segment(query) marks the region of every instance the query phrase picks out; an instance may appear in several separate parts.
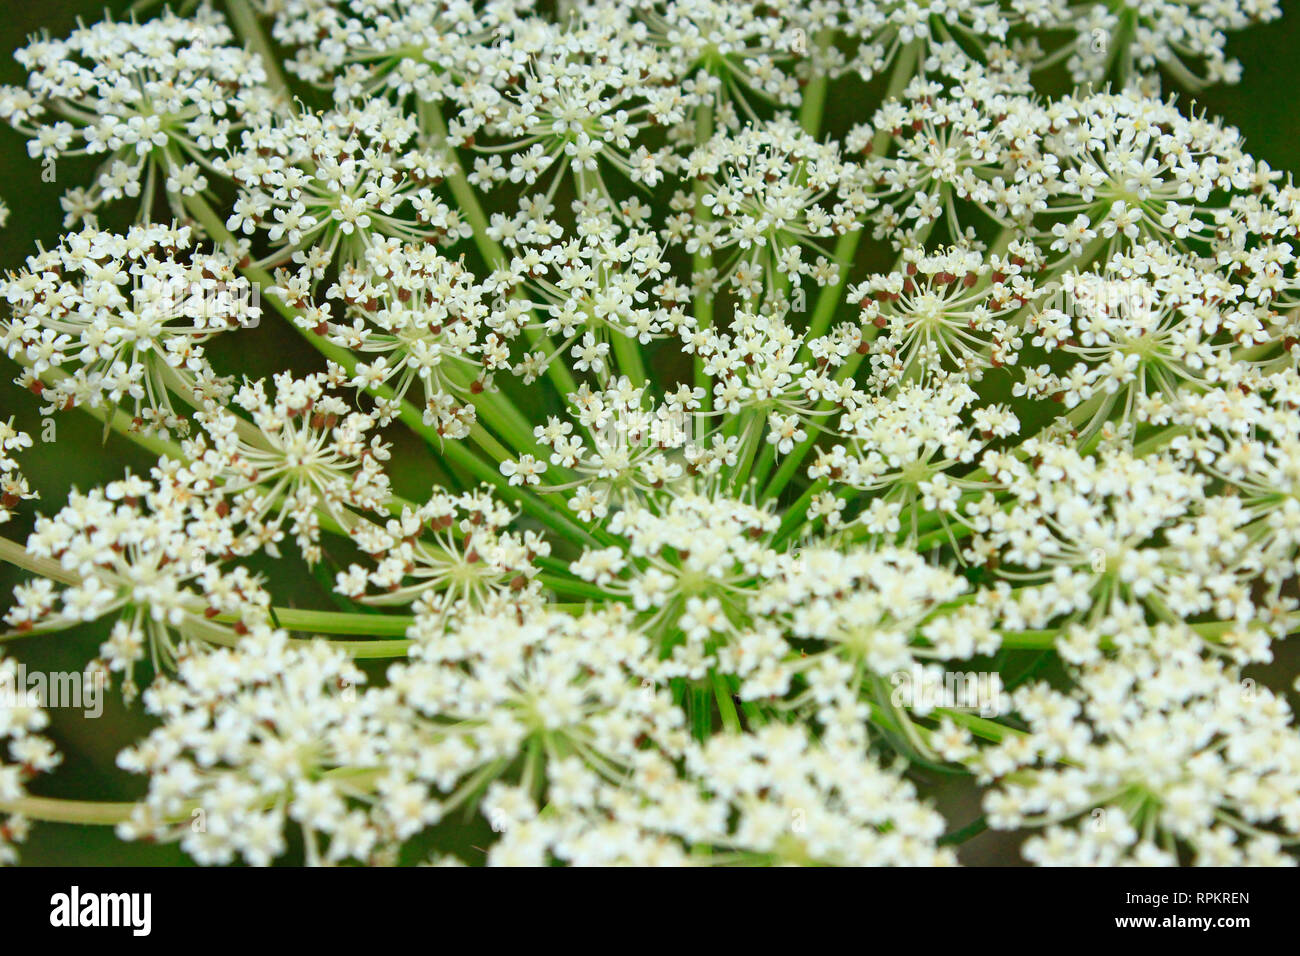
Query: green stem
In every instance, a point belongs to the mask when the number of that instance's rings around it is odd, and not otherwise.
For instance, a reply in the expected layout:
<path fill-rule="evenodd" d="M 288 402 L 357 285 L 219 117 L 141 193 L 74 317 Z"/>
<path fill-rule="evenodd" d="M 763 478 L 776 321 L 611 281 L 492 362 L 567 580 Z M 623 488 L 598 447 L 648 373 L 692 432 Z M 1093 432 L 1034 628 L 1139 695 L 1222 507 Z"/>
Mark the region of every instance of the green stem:
<path fill-rule="evenodd" d="M 690 709 L 693 733 L 697 741 L 702 743 L 707 741 L 712 732 L 713 724 L 712 715 L 713 695 L 708 688 L 695 686 L 691 686 L 689 691 Z"/>
<path fill-rule="evenodd" d="M 948 717 L 954 723 L 967 729 L 976 736 L 995 742 L 1000 742 L 1010 736 L 1024 736 L 1023 732 L 1015 729 L 978 716 L 944 708 L 937 708 L 932 712 L 936 719 L 944 717 Z"/>
<path fill-rule="evenodd" d="M 815 72 L 805 87 L 803 93 L 803 100 L 800 112 L 800 125 L 810 135 L 814 137 L 818 136 L 823 118 L 829 79 L 825 72 Z M 828 49 L 833 39 L 834 32 L 827 28 L 819 33 L 816 40 L 818 48 L 822 51 Z"/>
<path fill-rule="evenodd" d="M 718 705 L 724 727 L 730 732 L 741 733 L 742 727 L 733 696 L 734 690 L 728 677 L 719 673 L 715 670 L 710 670 L 710 677 L 714 690 L 714 695 Z"/>
<path fill-rule="evenodd" d="M 279 59 L 258 21 L 257 16 L 248 0 L 225 0 L 230 21 L 236 33 L 260 58 L 267 75 L 268 84 L 288 97 L 292 95 L 279 64 Z"/>
<path fill-rule="evenodd" d="M 33 796 L 25 796 L 16 800 L 0 802 L 0 813 L 17 814 L 33 820 L 52 823 L 112 826 L 129 821 L 137 804 L 126 802 L 79 801 Z"/>
<path fill-rule="evenodd" d="M 417 108 L 421 120 L 438 143 L 446 148 L 449 159 L 455 169 L 446 180 L 461 213 L 471 225 L 475 244 L 489 268 L 501 268 L 509 264 L 509 258 L 500 245 L 488 235 L 488 220 L 476 192 L 464 173 L 458 158 L 448 142 L 448 129 L 440 108 L 436 103 L 420 101 Z M 546 373 L 563 398 L 577 390 L 577 385 L 568 368 L 562 361 L 553 361 L 547 364 Z M 531 346 L 543 349 L 548 355 L 555 351 L 554 344 L 545 333 L 539 330 L 526 330 Z"/>
<path fill-rule="evenodd" d="M 72 587 L 80 583 L 81 577 L 64 569 L 58 562 L 33 555 L 23 546 L 7 538 L 0 538 L 0 560 L 40 576 Z"/>
<path fill-rule="evenodd" d="M 847 232 L 838 238 L 832 256 L 838 267 L 838 276 L 836 282 L 823 288 L 819 295 L 810 320 L 806 339 L 811 340 L 825 335 L 831 324 L 832 318 L 842 301 L 850 270 L 857 252 L 864 230 L 860 228 Z"/>
<path fill-rule="evenodd" d="M 327 634 L 338 634 L 379 637 L 383 636 L 404 637 L 417 619 L 413 616 L 338 612 L 276 607 L 271 609 L 274 618 L 285 630 Z M 214 619 L 220 622 L 233 622 L 241 619 L 238 614 L 221 614 Z"/>
<path fill-rule="evenodd" d="M 458 441 L 445 439 L 423 421 L 423 414 L 404 398 L 399 404 L 398 418 L 432 448 L 453 464 L 465 469 L 478 479 L 491 485 L 505 497 L 518 503 L 521 508 L 559 534 L 591 543 L 599 543 L 599 539 L 567 515 L 563 500 L 559 498 L 559 507 L 552 507 L 532 493 L 510 485 L 498 468 L 485 462 Z M 266 298 L 297 332 L 323 355 L 350 372 L 355 369 L 356 359 L 352 353 L 327 341 L 322 337 L 298 325 L 298 311 L 274 295 L 267 294 Z M 186 197 L 187 208 L 214 241 L 234 245 L 234 238 L 211 207 L 198 196 Z M 493 415 L 493 424 L 526 448 L 536 448 L 531 437 L 519 434 L 520 426 L 501 414 Z M 240 270 L 244 275 L 265 288 L 274 286 L 274 279 L 260 267 L 248 266 Z M 500 410 L 500 406 L 493 404 L 488 393 L 483 393 L 483 411 Z M 381 386 L 374 391 L 387 399 L 395 396 L 390 387 Z M 486 434 L 480 428 L 471 432 L 471 437 L 481 437 Z"/>

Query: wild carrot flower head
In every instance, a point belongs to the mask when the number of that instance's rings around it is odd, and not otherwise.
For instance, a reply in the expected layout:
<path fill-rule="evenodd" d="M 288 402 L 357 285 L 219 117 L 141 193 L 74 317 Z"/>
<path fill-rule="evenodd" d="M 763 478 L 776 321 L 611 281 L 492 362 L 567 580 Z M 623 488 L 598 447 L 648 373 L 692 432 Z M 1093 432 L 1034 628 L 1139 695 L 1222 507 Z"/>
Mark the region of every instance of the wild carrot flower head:
<path fill-rule="evenodd" d="M 1289 863 L 1300 843 L 1295 722 L 1275 680 L 1254 675 L 1300 625 L 1300 193 L 1287 174 L 1252 156 L 1238 130 L 1169 91 L 1237 80 L 1230 34 L 1280 12 L 1277 3 L 934 0 L 742 4 L 710 1 L 242 0 L 77 30 L 19 51 L 28 84 L 0 91 L 0 110 L 43 165 L 90 153 L 100 164 L 65 199 L 66 231 L 0 278 L 0 340 L 25 398 L 0 425 L 0 558 L 23 570 L 3 617 L 1 678 L 16 674 L 26 647 L 98 627 L 87 674 L 112 677 L 152 726 L 118 753 L 119 770 L 145 778 L 131 807 L 32 796 L 27 781 L 59 764 L 38 704 L 0 709 L 0 862 L 10 862 L 36 818 L 113 823 L 120 838 L 174 842 L 199 863 L 953 864 L 972 831 L 1012 830 L 1028 863 Z M 56 426 L 91 415 L 104 446 L 60 446 Z M 131 468 L 106 483 L 82 476 L 130 442 Z M 57 489 L 47 457 L 79 455 L 73 488 Z M 111 203 L 135 223 L 101 229 Z M 939 807 L 983 806 L 974 824 Z"/>

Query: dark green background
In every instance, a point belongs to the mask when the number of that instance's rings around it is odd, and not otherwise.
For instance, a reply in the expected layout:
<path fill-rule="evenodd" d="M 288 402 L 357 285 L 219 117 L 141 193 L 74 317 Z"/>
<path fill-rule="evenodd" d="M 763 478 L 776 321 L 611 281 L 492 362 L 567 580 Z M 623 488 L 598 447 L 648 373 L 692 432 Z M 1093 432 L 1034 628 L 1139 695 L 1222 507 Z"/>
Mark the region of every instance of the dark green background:
<path fill-rule="evenodd" d="M 1300 115 L 1296 102 L 1297 82 L 1293 55 L 1300 47 L 1300 8 L 1292 17 L 1233 36 L 1228 49 L 1245 64 L 1245 80 L 1237 87 L 1212 89 L 1199 97 L 1195 107 L 1222 116 L 1241 130 L 1251 151 L 1277 169 L 1300 170 Z M 65 759 L 57 773 L 32 785 L 37 794 L 81 799 L 126 800 L 140 796 L 144 782 L 115 770 L 115 752 L 147 731 L 148 723 L 137 708 L 126 710 L 115 692 L 107 695 L 104 717 L 92 722 L 71 711 L 52 711 L 51 733 Z M 116 435 L 102 443 L 102 425 L 80 413 L 57 416 L 57 441 L 38 445 L 22 458 L 23 469 L 44 500 L 24 506 L 26 513 L 3 529 L 5 535 L 19 540 L 29 531 L 32 508 L 56 511 L 70 487 L 87 488 L 121 476 L 127 467 L 145 471 L 150 461 Z M 12 130 L 0 129 L 0 195 L 11 209 L 8 224 L 0 233 L 0 268 L 15 269 L 40 244 L 56 245 L 60 229 L 59 195 L 67 186 L 87 180 L 93 164 L 60 162 L 55 184 L 41 182 L 41 165 L 27 157 L 25 140 Z M 38 825 L 22 855 L 24 864 L 132 865 L 186 863 L 176 848 L 120 843 L 108 828 Z M 12 52 L 39 30 L 63 36 L 78 22 L 99 19 L 106 8 L 120 18 L 130 3 L 75 0 L 7 0 L 0 15 L 0 47 Z M 79 670 L 105 636 L 106 626 L 97 625 L 11 644 L 8 650 L 33 669 Z M 223 350 L 221 368 L 257 377 L 281 370 L 287 352 L 295 352 L 295 367 L 303 368 L 296 338 L 276 321 L 267 321 L 256 332 L 239 336 L 240 351 Z M 15 414 L 18 426 L 36 438 L 42 430 L 36 398 L 7 383 L 17 374 L 16 366 L 0 357 L 0 421 Z M 974 796 L 966 787 L 925 780 L 956 826 L 979 815 Z M 435 468 L 421 445 L 395 449 L 395 460 L 418 462 L 396 478 L 399 493 L 418 495 Z M 967 842 L 961 853 L 965 862 L 1015 862 L 1014 837 L 987 834 Z M 839 96 L 828 105 L 828 124 L 837 130 L 869 117 L 866 110 L 876 101 Z M 1300 670 L 1295 651 L 1287 649 L 1277 664 L 1259 673 L 1273 686 L 1290 690 L 1290 677 Z M 311 579 L 302 579 L 297 594 L 276 593 L 278 603 L 311 602 L 324 597 Z M 0 71 L 0 83 L 23 84 L 24 72 L 8 54 Z M 0 607 L 5 606 L 17 574 L 4 565 L 0 569 Z M 453 841 L 463 847 L 476 841 L 478 832 L 463 832 Z M 122 225 L 105 216 L 104 225 Z"/>

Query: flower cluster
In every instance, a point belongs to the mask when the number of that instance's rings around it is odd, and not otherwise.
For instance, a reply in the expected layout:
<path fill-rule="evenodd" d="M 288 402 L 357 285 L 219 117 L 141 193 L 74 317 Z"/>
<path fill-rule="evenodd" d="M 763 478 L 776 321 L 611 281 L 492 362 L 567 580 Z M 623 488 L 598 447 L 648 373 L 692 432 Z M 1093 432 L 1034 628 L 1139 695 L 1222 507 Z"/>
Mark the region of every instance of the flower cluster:
<path fill-rule="evenodd" d="M 179 840 L 187 853 L 202 864 L 226 863 L 238 856 L 252 865 L 267 864 L 285 851 L 284 825 L 291 819 L 303 828 L 312 861 L 322 860 L 321 841 L 328 841 L 323 860 L 368 859 L 430 820 L 430 809 L 396 782 L 388 788 L 381 779 L 386 751 L 366 730 L 387 717 L 383 697 L 357 692 L 365 677 L 344 655 L 321 642 L 291 646 L 283 632 L 262 628 L 243 640 L 238 652 L 227 649 L 181 660 L 175 680 L 150 688 L 144 695 L 146 708 L 165 723 L 141 742 L 118 755 L 122 768 L 150 776 L 149 795 L 117 829 L 122 836 Z M 368 796 L 376 788 L 387 797 L 370 810 Z"/>
<path fill-rule="evenodd" d="M 1220 663 L 1165 649 L 1158 658 L 1140 654 L 1101 663 L 1079 673 L 1075 694 L 1064 694 L 1040 683 L 1016 693 L 1015 706 L 1029 728 L 981 756 L 987 775 L 1008 780 L 985 799 L 991 825 L 1002 827 L 1046 827 L 1025 843 L 1025 857 L 1042 865 L 1176 864 L 1185 848 L 1199 865 L 1277 865 L 1289 862 L 1282 849 L 1300 832 L 1300 804 L 1296 797 L 1300 771 L 1300 746 L 1286 702 L 1248 680 L 1243 683 Z"/>
<path fill-rule="evenodd" d="M 14 508 L 22 501 L 39 497 L 19 470 L 19 465 L 13 456 L 32 445 L 31 437 L 25 433 L 14 429 L 12 417 L 8 422 L 0 423 L 0 523 L 4 523 L 12 517 Z"/>
<path fill-rule="evenodd" d="M 182 210 L 182 197 L 198 195 L 207 188 L 217 160 L 232 143 L 234 133 L 267 125 L 280 105 L 258 56 L 244 49 L 222 18 L 208 7 L 201 7 L 191 19 L 168 13 L 142 23 L 103 22 L 77 29 L 65 40 L 38 39 L 14 55 L 30 75 L 26 88 L 0 88 L 0 118 L 30 138 L 27 152 L 51 168 L 64 157 L 103 156 L 90 189 L 73 188 L 62 199 L 68 226 L 84 221 L 93 224 L 100 206 L 126 197 L 139 201 L 145 218 L 150 217 L 159 185 L 164 189 L 172 212 Z"/>
<path fill-rule="evenodd" d="M 595 0 L 290 0 L 203 2 L 189 15 L 96 25 L 21 50 L 27 88 L 0 90 L 0 115 L 28 137 L 34 160 L 104 154 L 89 188 L 67 194 L 65 235 L 1 278 L 0 342 L 39 413 L 91 414 L 103 424 L 107 455 L 128 442 L 155 460 L 24 521 L 38 488 L 22 409 L 0 427 L 0 515 L 28 537 L 0 540 L 0 558 L 25 571 L 2 618 L 14 650 L 103 622 L 93 673 L 114 676 L 153 728 L 119 753 L 119 769 L 146 779 L 130 810 L 29 794 L 28 779 L 58 763 L 38 710 L 0 709 L 0 862 L 10 862 L 32 819 L 114 823 L 121 838 L 173 842 L 199 863 L 777 864 L 944 865 L 963 861 L 972 831 L 1013 830 L 1029 863 L 1294 864 L 1300 840 L 1300 736 L 1281 689 L 1251 676 L 1300 625 L 1300 188 L 1248 152 L 1238 131 L 1159 88 L 1236 80 L 1228 34 L 1280 12 L 1274 1 L 1074 2 Z M 922 768 L 943 773 L 984 815 L 947 819 Z M 113 200 L 138 207 L 135 225 L 106 232 L 95 213 Z M 1045 80 L 1062 63 L 1077 85 L 1062 93 Z"/>
<path fill-rule="evenodd" d="M 177 409 L 173 397 L 223 390 L 205 357 L 203 344 L 219 333 L 260 323 L 259 295 L 226 253 L 201 251 L 189 226 L 147 225 L 116 234 L 88 228 L 65 236 L 58 248 L 29 257 L 24 269 L 0 281 L 0 290 L 11 308 L 11 316 L 0 321 L 0 340 L 8 357 L 24 366 L 21 383 L 49 402 L 44 413 L 81 407 L 112 412 L 126 403 L 132 428 L 148 433 L 187 432 L 189 408 Z"/>
<path fill-rule="evenodd" d="M 22 811 L 21 805 L 26 792 L 26 784 L 37 775 L 54 770 L 62 760 L 49 738 L 40 733 L 48 724 L 48 716 L 31 698 L 21 680 L 17 660 L 3 656 L 0 660 L 0 686 L 8 698 L 0 709 L 0 781 L 0 865 L 12 865 L 18 861 L 18 845 L 24 842 L 30 833 L 31 821 Z"/>

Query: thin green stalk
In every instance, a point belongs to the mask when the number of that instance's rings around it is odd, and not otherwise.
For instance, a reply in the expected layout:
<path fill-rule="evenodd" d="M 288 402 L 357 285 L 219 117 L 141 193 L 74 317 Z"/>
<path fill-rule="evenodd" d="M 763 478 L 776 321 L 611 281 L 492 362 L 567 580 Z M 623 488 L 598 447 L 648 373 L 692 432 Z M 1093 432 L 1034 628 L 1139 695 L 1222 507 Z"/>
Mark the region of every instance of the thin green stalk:
<path fill-rule="evenodd" d="M 611 330 L 610 337 L 612 351 L 620 372 L 628 378 L 634 387 L 645 385 L 648 389 L 651 383 L 644 362 L 639 341 L 624 334 L 617 330 Z"/>
<path fill-rule="evenodd" d="M 33 555 L 24 546 L 7 538 L 0 537 L 0 560 L 54 581 L 71 586 L 79 584 L 81 579 L 78 575 L 63 568 L 59 562 Z"/>
<path fill-rule="evenodd" d="M 941 846 L 961 844 L 987 831 L 989 826 L 986 816 L 980 816 L 969 824 L 945 834 L 936 841 L 937 845 Z"/>
<path fill-rule="evenodd" d="M 489 223 L 475 190 L 467 178 L 455 152 L 448 143 L 448 129 L 440 108 L 436 103 L 420 101 L 417 108 L 421 120 L 439 143 L 447 146 L 448 155 L 456 170 L 445 179 L 457 203 L 458 210 L 468 221 L 473 231 L 473 239 L 482 257 L 490 268 L 499 268 L 508 264 L 509 258 L 500 245 L 488 235 Z M 564 362 L 553 361 L 548 364 L 546 374 L 563 398 L 577 390 L 577 384 Z M 526 330 L 531 344 L 550 354 L 555 350 L 554 344 L 545 333 L 539 330 Z"/>
<path fill-rule="evenodd" d="M 937 708 L 932 712 L 936 719 L 946 717 L 959 726 L 964 727 L 976 736 L 997 743 L 1009 737 L 1016 736 L 1024 736 L 1024 732 L 982 717 L 944 708 Z"/>
<path fill-rule="evenodd" d="M 411 403 L 403 399 L 399 406 L 399 419 L 451 463 L 466 470 L 476 478 L 493 486 L 504 496 L 515 501 L 528 513 L 564 536 L 597 544 L 600 540 L 566 514 L 562 501 L 559 508 L 548 504 L 531 493 L 510 485 L 499 469 L 485 462 L 458 441 L 445 439 L 431 426 L 424 423 L 423 414 Z M 295 320 L 298 314 L 293 307 L 270 294 L 267 299 L 298 333 L 326 357 L 350 371 L 355 368 L 356 360 L 352 353 L 332 344 L 310 330 L 302 328 Z M 220 243 L 233 244 L 233 237 L 210 206 L 199 197 L 187 197 L 187 207 L 212 238 Z M 274 286 L 274 280 L 265 270 L 251 265 L 240 270 L 244 275 L 264 287 Z M 514 431 L 516 440 L 523 444 L 524 437 L 518 434 L 518 427 L 499 416 L 494 423 L 507 433 Z M 388 398 L 394 397 L 392 390 L 382 385 L 375 393 Z M 524 448 L 536 448 L 530 435 Z M 485 400 L 485 410 L 494 406 Z M 482 430 L 471 434 L 482 437 Z"/>
<path fill-rule="evenodd" d="M 843 293 L 848 281 L 849 274 L 865 229 L 861 228 L 847 232 L 838 238 L 831 257 L 838 267 L 837 282 L 822 288 L 810 319 L 806 341 L 825 335 L 829 328 L 834 314 L 843 301 Z"/>
<path fill-rule="evenodd" d="M 829 84 L 829 76 L 823 71 L 815 73 L 804 88 L 800 116 L 800 125 L 810 136 L 817 137 L 820 131 Z M 816 39 L 817 47 L 824 52 L 829 48 L 834 36 L 834 30 L 827 29 L 819 32 Z"/>
<path fill-rule="evenodd" d="M 713 726 L 712 708 L 713 704 L 713 694 L 709 688 L 697 686 L 691 686 L 689 690 L 690 710 L 693 734 L 698 741 L 702 743 L 707 741 L 712 732 Z"/>
<path fill-rule="evenodd" d="M 820 479 L 808 487 L 799 498 L 786 510 L 775 538 L 775 543 L 782 543 L 796 530 L 803 524 L 807 516 L 807 510 L 813 498 L 829 488 L 829 482 L 825 479 Z"/>
<path fill-rule="evenodd" d="M 236 33 L 260 58 L 267 75 L 268 85 L 278 90 L 288 98 L 293 94 L 279 65 L 280 58 L 273 49 L 268 37 L 263 31 L 254 10 L 248 0 L 225 0 L 230 22 Z"/>
<path fill-rule="evenodd" d="M 710 677 L 714 690 L 714 694 L 724 726 L 728 732 L 740 733 L 742 729 L 734 698 L 734 690 L 728 677 L 711 669 Z"/>
<path fill-rule="evenodd" d="M 737 418 L 745 419 L 739 433 L 741 437 L 741 444 L 738 450 L 736 466 L 732 472 L 729 484 L 735 494 L 741 494 L 748 479 L 750 470 L 758 456 L 766 425 L 759 413 L 747 411 Z"/>
<path fill-rule="evenodd" d="M 776 445 L 766 442 L 763 447 L 753 470 L 752 475 L 755 486 L 760 488 L 764 486 L 775 462 L 776 452 Z"/>
<path fill-rule="evenodd" d="M 0 813 L 21 815 L 29 819 L 43 822 L 103 826 L 114 826 L 129 821 L 137 804 L 126 802 L 79 801 L 35 796 L 26 796 L 15 800 L 0 802 Z"/>
<path fill-rule="evenodd" d="M 323 634 L 336 634 L 381 637 L 404 637 L 416 620 L 415 616 L 324 611 L 292 608 L 277 607 L 272 609 L 273 618 L 286 630 Z M 221 614 L 214 619 L 219 622 L 232 622 L 241 619 L 238 614 Z"/>
<path fill-rule="evenodd" d="M 848 279 L 851 265 L 861 239 L 861 229 L 843 235 L 837 242 L 835 257 L 840 266 L 837 282 L 822 289 L 810 323 L 810 329 L 821 329 L 820 334 L 824 334 L 841 302 Z M 816 433 L 811 431 L 808 437 L 787 456 L 769 483 L 760 494 L 759 500 L 764 501 L 778 496 L 798 470 L 806 455 L 816 440 Z M 918 63 L 922 44 L 921 40 L 913 40 L 899 51 L 885 96 L 885 103 L 899 96 L 910 80 Z M 855 353 L 840 369 L 836 379 L 843 381 L 853 376 L 864 356 Z M 880 130 L 872 141 L 873 155 L 881 155 L 887 149 L 892 138 L 888 130 Z M 827 410 L 830 404 L 823 402 L 818 410 Z"/>

